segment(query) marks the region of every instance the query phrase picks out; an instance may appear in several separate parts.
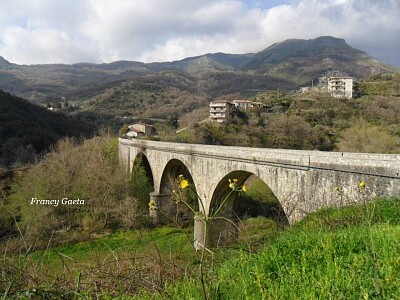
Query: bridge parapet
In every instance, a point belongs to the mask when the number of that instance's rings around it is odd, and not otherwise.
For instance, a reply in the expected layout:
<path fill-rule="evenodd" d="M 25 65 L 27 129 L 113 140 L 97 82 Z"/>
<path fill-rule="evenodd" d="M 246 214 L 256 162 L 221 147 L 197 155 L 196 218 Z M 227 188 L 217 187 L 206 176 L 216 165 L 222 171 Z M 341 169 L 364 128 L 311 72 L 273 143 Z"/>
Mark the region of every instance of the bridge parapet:
<path fill-rule="evenodd" d="M 287 168 L 314 169 L 320 169 L 337 171 L 377 176 L 382 176 L 400 179 L 400 154 L 380 154 L 358 153 L 332 152 L 280 149 L 221 146 L 190 144 L 185 144 L 153 141 L 120 139 L 120 144 L 126 146 L 185 155 L 223 160 L 258 164 L 259 165 L 282 166 Z"/>

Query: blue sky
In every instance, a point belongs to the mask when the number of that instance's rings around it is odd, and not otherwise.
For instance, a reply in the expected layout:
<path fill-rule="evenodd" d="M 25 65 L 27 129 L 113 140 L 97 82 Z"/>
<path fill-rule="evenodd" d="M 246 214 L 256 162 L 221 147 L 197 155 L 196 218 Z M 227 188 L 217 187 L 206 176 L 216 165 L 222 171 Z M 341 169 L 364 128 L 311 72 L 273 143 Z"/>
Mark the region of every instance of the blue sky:
<path fill-rule="evenodd" d="M 310 39 L 325 35 L 329 35 L 344 39 L 352 46 L 365 51 L 377 59 L 400 67 L 400 23 L 398 19 L 400 15 L 400 0 L 332 0 L 328 1 L 308 0 L 269 1 L 253 0 L 76 0 L 0 0 L 0 55 L 12 62 L 22 64 L 94 62 L 110 62 L 118 60 L 136 60 L 145 62 L 178 60 L 186 57 L 215 52 L 238 53 L 258 52 L 274 43 L 283 41 L 290 38 Z"/>

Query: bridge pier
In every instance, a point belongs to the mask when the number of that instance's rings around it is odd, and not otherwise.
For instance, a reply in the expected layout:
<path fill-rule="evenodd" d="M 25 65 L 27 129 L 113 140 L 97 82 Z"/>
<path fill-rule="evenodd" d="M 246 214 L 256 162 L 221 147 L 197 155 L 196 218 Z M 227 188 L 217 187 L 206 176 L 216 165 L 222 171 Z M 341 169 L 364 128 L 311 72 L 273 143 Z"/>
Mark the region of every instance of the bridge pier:
<path fill-rule="evenodd" d="M 187 225 L 188 223 L 192 224 L 193 215 L 189 209 L 182 205 L 178 206 L 175 202 L 171 200 L 171 194 L 166 194 L 154 192 L 149 193 L 150 201 L 154 201 L 155 205 L 157 209 L 149 208 L 149 215 L 153 220 L 153 224 L 160 224 L 164 225 L 173 223 L 175 224 L 179 224 L 183 226 Z"/>
<path fill-rule="evenodd" d="M 148 195 L 150 196 L 150 201 L 154 201 L 155 205 L 158 209 L 150 209 L 149 213 L 153 220 L 154 225 L 155 224 L 167 224 L 171 222 L 171 221 L 173 210 L 172 204 L 170 200 L 170 195 L 166 194 L 160 194 L 156 192 L 152 192 Z"/>
<path fill-rule="evenodd" d="M 222 217 L 217 217 L 209 221 L 207 225 L 207 230 L 205 227 L 205 222 L 203 216 L 194 216 L 194 246 L 196 250 L 201 250 L 205 246 L 208 248 L 223 246 L 225 246 L 237 241 L 238 237 L 238 231 L 237 222 L 234 221 L 234 218 Z"/>

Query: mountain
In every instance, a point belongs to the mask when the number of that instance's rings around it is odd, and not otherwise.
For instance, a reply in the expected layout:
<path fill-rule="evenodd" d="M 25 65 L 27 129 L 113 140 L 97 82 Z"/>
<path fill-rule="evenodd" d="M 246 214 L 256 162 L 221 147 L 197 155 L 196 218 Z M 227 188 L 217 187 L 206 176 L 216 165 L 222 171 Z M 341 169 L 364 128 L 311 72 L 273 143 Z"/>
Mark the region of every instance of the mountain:
<path fill-rule="evenodd" d="M 63 136 L 77 137 L 90 135 L 97 129 L 92 125 L 75 117 L 66 116 L 64 114 L 51 112 L 46 109 L 30 103 L 28 101 L 0 90 L 0 166 L 9 166 L 16 163 L 26 163 L 35 159 L 36 155 L 47 151 L 50 146 Z"/>
<path fill-rule="evenodd" d="M 0 67 L 5 67 L 10 65 L 12 64 L 1 56 L 0 57 Z"/>
<path fill-rule="evenodd" d="M 12 69 L 13 65 L 9 61 L 5 59 L 1 56 L 0 57 L 0 70 L 7 70 Z"/>
<path fill-rule="evenodd" d="M 364 52 L 355 49 L 346 44 L 346 42 L 342 39 L 330 37 L 319 37 L 319 38 L 312 40 L 290 39 L 283 42 L 274 44 L 256 54 L 252 59 L 245 63 L 243 67 L 247 69 L 260 69 L 267 70 L 276 65 L 284 62 L 289 59 L 300 58 L 310 58 L 322 55 L 326 56 L 333 55 L 337 55 L 341 53 L 348 55 L 360 54 Z"/>
<path fill-rule="evenodd" d="M 295 39 L 290 39 L 280 43 L 277 43 L 256 54 L 253 58 L 246 62 L 240 67 L 244 70 L 254 70 L 274 77 L 287 79 L 295 82 L 301 84 L 319 76 L 330 70 L 334 70 L 360 79 L 375 73 L 390 73 L 398 71 L 393 67 L 380 62 L 370 56 L 363 51 L 353 48 L 346 43 L 345 40 L 328 36 L 324 36 L 318 38 L 309 40 Z"/>
<path fill-rule="evenodd" d="M 170 62 L 154 63 L 149 64 L 149 68 L 154 71 L 158 71 L 171 69 L 192 74 L 200 72 L 209 72 L 226 71 L 239 70 L 241 65 L 248 60 L 254 56 L 254 54 L 236 54 L 214 53 L 209 53 L 207 54 L 193 57 L 189 57 L 182 60 Z"/>
<path fill-rule="evenodd" d="M 293 89 L 305 84 L 331 70 L 341 72 L 359 79 L 375 73 L 389 73 L 398 72 L 398 69 L 378 61 L 362 51 L 351 47 L 342 39 L 326 36 L 310 40 L 290 39 L 273 45 L 257 53 L 240 54 L 212 53 L 170 62 L 146 63 L 131 61 L 120 61 L 104 64 L 79 63 L 71 65 L 61 64 L 37 65 L 21 65 L 13 64 L 0 57 L 0 88 L 34 102 L 56 101 L 62 97 L 72 100 L 87 100 L 106 92 L 111 88 L 118 87 L 129 81 L 142 81 L 155 80 L 155 84 L 161 82 L 161 89 L 168 88 L 162 82 L 169 82 L 169 78 L 159 79 L 168 75 L 170 71 L 177 72 L 188 80 L 193 81 L 193 85 L 197 90 L 206 93 L 210 98 L 231 93 L 239 93 L 243 95 L 250 92 L 270 90 L 279 87 L 283 89 Z"/>

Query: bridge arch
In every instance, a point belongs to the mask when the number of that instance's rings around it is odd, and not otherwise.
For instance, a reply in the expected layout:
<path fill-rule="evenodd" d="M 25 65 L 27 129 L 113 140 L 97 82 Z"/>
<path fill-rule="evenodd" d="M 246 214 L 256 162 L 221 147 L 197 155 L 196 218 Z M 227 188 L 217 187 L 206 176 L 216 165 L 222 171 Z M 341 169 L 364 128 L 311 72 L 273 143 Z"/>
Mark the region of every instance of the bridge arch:
<path fill-rule="evenodd" d="M 251 172 L 242 170 L 237 170 L 229 173 L 221 179 L 214 191 L 211 199 L 210 210 L 210 215 L 213 215 L 221 204 L 222 201 L 227 198 L 226 205 L 222 211 L 222 215 L 234 219 L 242 218 L 246 216 L 257 217 L 257 216 L 270 217 L 281 223 L 287 224 L 289 223 L 287 215 L 278 198 L 268 185 L 263 179 Z M 246 185 L 246 188 L 251 190 L 253 196 L 255 190 L 258 199 L 252 199 L 248 194 L 241 192 L 233 192 L 229 185 L 233 179 L 237 180 L 236 185 L 241 186 Z"/>
<path fill-rule="evenodd" d="M 229 185 L 230 184 L 229 180 L 233 180 L 233 179 L 237 180 L 237 185 L 240 186 L 244 184 L 244 183 L 251 174 L 250 172 L 241 170 L 242 171 L 235 171 L 231 172 L 226 175 L 218 182 L 216 187 L 213 192 L 211 199 L 209 211 L 209 215 L 214 215 L 224 200 L 226 202 L 226 206 L 223 210 L 224 214 L 229 211 L 232 212 L 233 210 L 234 203 L 238 195 L 237 191 L 233 193 Z"/>
<path fill-rule="evenodd" d="M 171 159 L 165 166 L 161 176 L 159 194 L 163 196 L 164 203 L 162 203 L 163 213 L 168 215 L 175 222 L 189 224 L 193 222 L 193 218 L 194 216 L 190 209 L 182 203 L 177 203 L 176 200 L 179 200 L 179 197 L 183 197 L 186 203 L 188 203 L 196 212 L 199 208 L 199 205 L 197 195 L 195 182 L 189 169 L 185 163 L 178 159 Z M 172 191 L 179 191 L 179 183 L 178 179 L 181 174 L 184 178 L 188 180 L 192 188 L 193 189 L 188 189 L 182 190 L 179 196 Z"/>
<path fill-rule="evenodd" d="M 144 214 L 148 212 L 149 194 L 154 191 L 154 179 L 152 169 L 149 161 L 146 156 L 143 152 L 138 152 L 133 159 L 131 164 L 130 177 L 128 183 L 128 193 L 129 197 L 135 204 L 138 213 L 144 213 Z"/>
<path fill-rule="evenodd" d="M 132 163 L 132 169 L 130 170 L 131 176 L 131 178 L 138 167 L 143 168 L 146 177 L 149 183 L 154 187 L 154 180 L 153 171 L 149 161 L 146 155 L 142 152 L 138 152 Z"/>
<path fill-rule="evenodd" d="M 209 241 L 212 246 L 217 246 L 230 244 L 233 241 L 237 240 L 239 233 L 238 229 L 240 225 L 239 222 L 247 217 L 266 217 L 274 220 L 282 225 L 288 225 L 289 221 L 285 211 L 275 195 L 263 179 L 251 172 L 243 170 L 238 170 L 227 173 L 218 183 L 212 194 L 209 211 L 209 216 L 213 217 L 214 226 L 210 228 L 210 233 Z M 233 191 L 229 185 L 234 179 L 238 187 L 245 185 L 249 189 L 247 194 L 243 192 Z M 253 199 L 252 196 L 249 196 L 251 190 L 253 197 L 255 192 L 262 193 Z"/>
<path fill-rule="evenodd" d="M 162 173 L 160 185 L 160 193 L 165 194 L 170 194 L 174 190 L 178 188 L 177 180 L 179 175 L 183 175 L 187 179 L 194 185 L 195 185 L 192 175 L 185 163 L 178 159 L 170 159 L 165 166 Z"/>

